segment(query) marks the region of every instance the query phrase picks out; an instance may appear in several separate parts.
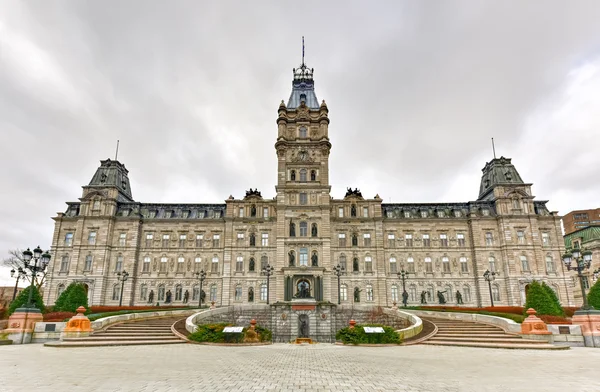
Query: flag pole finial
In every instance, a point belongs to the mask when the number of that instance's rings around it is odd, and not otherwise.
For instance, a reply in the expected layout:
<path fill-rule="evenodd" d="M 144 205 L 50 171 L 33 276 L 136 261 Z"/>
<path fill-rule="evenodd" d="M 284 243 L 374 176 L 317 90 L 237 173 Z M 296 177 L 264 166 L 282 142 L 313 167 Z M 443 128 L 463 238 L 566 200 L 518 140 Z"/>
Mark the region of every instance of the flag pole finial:
<path fill-rule="evenodd" d="M 494 139 L 492 136 L 491 140 L 492 144 L 493 152 L 494 159 L 496 159 L 496 155 L 495 148 Z"/>
<path fill-rule="evenodd" d="M 305 63 L 304 59 L 305 55 L 305 49 L 304 40 L 304 36 L 302 36 L 302 65 L 306 64 Z"/>

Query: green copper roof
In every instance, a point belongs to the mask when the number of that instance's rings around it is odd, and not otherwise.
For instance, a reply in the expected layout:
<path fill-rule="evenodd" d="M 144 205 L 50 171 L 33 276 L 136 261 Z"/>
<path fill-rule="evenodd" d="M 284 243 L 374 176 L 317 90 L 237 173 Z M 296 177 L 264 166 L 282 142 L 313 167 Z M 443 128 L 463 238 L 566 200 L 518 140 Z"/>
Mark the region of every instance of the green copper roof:
<path fill-rule="evenodd" d="M 565 246 L 568 249 L 572 248 L 572 240 L 576 238 L 582 238 L 581 244 L 584 248 L 586 244 L 595 240 L 600 240 L 600 226 L 589 226 L 591 227 L 584 228 L 564 236 Z"/>

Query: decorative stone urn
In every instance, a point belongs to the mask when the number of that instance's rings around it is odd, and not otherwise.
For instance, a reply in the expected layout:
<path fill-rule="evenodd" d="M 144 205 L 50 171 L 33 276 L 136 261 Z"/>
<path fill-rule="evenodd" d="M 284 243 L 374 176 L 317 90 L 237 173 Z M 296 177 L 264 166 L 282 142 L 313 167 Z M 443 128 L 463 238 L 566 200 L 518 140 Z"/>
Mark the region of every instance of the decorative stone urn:
<path fill-rule="evenodd" d="M 534 308 L 530 308 L 525 312 L 529 315 L 521 324 L 521 334 L 538 335 L 551 335 L 551 332 L 548 331 L 547 326 L 542 319 L 535 316 L 537 312 Z"/>
<path fill-rule="evenodd" d="M 354 328 L 356 324 L 356 321 L 353 319 L 352 318 L 349 322 L 350 327 L 349 325 L 350 330 L 351 329 L 355 329 Z"/>
<path fill-rule="evenodd" d="M 80 337 L 87 336 L 93 331 L 90 320 L 84 315 L 86 308 L 81 305 L 77 310 L 77 315 L 73 316 L 67 323 L 67 325 L 61 334 L 61 339 L 66 338 Z"/>

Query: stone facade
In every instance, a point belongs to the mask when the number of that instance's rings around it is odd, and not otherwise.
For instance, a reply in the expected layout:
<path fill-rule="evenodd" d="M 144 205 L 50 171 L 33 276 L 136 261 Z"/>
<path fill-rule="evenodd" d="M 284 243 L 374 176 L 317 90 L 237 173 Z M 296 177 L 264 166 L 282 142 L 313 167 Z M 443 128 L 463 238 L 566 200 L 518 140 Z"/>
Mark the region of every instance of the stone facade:
<path fill-rule="evenodd" d="M 591 226 L 600 226 L 600 207 L 595 209 L 583 210 L 578 210 L 572 211 L 568 213 L 562 217 L 562 221 L 565 234 L 566 235 L 570 234 L 581 229 Z"/>
<path fill-rule="evenodd" d="M 600 271 L 600 225 L 594 225 L 573 232 L 564 236 L 565 246 L 567 250 L 571 250 L 574 248 L 578 248 L 592 252 L 592 262 L 590 268 L 581 272 L 584 277 L 583 282 L 586 293 L 595 282 L 599 275 L 594 276 L 594 271 Z M 575 301 L 578 305 L 583 303 L 579 279 L 576 271 L 569 272 L 575 285 L 574 294 Z M 575 262 L 573 262 L 574 267 Z"/>
<path fill-rule="evenodd" d="M 561 257 L 564 250 L 558 215 L 546 209 L 546 202 L 534 200 L 530 184 L 524 183 L 510 159 L 502 157 L 485 164 L 478 199 L 472 202 L 420 204 L 383 203 L 381 197 L 365 198 L 358 189 L 348 188 L 344 198 L 332 198 L 329 180 L 329 160 L 330 152 L 328 108 L 324 101 L 319 104 L 314 91 L 313 70 L 303 65 L 294 71 L 291 95 L 287 105 L 282 101 L 278 110 L 275 150 L 278 158 L 276 196 L 267 200 L 256 190 L 247 191 L 243 199 L 230 197 L 222 204 L 157 204 L 136 202 L 131 193 L 127 170 L 121 162 L 104 160 L 77 202 L 69 202 L 66 212 L 56 216 L 46 303 L 53 303 L 62 289 L 74 280 L 88 284 L 90 303 L 98 305 L 118 305 L 120 294 L 116 271 L 126 270 L 131 276 L 124 286 L 123 305 L 165 304 L 170 292 L 173 305 L 182 305 L 187 291 L 190 304 L 197 304 L 199 292 L 195 273 L 203 269 L 207 274 L 203 287 L 207 302 L 213 301 L 218 305 L 265 303 L 267 278 L 260 271 L 267 264 L 275 268 L 270 280 L 269 301 L 290 303 L 305 296 L 318 302 L 338 302 L 338 279 L 332 268 L 339 264 L 346 269 L 340 279 L 341 303 L 348 306 L 354 303 L 389 306 L 402 300 L 403 286 L 396 273 L 403 269 L 409 272 L 405 285 L 410 306 L 418 304 L 423 291 L 429 303 L 437 303 L 437 291 L 443 291 L 449 305 L 457 303 L 456 292 L 460 292 L 466 306 L 490 305 L 490 296 L 483 272 L 491 268 L 499 273 L 492 287 L 495 305 L 523 305 L 526 284 L 534 279 L 545 281 L 555 289 L 564 304 L 573 304 L 572 281 L 566 279 Z"/>

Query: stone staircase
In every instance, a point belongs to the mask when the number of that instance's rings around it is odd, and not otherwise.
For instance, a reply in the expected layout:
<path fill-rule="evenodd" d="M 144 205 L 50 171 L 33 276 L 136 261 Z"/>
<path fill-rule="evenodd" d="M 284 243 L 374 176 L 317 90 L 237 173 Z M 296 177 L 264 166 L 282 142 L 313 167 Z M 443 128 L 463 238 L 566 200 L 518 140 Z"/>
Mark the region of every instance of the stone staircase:
<path fill-rule="evenodd" d="M 176 318 L 167 318 L 143 320 L 116 324 L 108 327 L 105 330 L 96 332 L 87 337 L 75 338 L 66 338 L 60 341 L 46 343 L 45 346 L 60 347 L 87 347 L 100 346 L 135 345 L 177 344 L 186 343 L 172 332 L 170 327 L 182 317 Z"/>
<path fill-rule="evenodd" d="M 556 346 L 545 341 L 541 340 L 524 339 L 520 336 L 507 333 L 499 327 L 486 324 L 456 320 L 429 318 L 424 318 L 436 325 L 438 331 L 434 336 L 420 344 L 433 345 L 473 347 L 496 348 L 519 349 L 543 349 L 547 350 L 568 349 L 568 346 Z"/>

